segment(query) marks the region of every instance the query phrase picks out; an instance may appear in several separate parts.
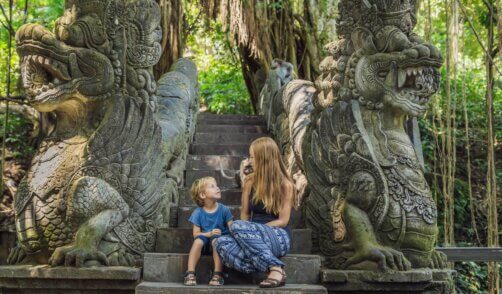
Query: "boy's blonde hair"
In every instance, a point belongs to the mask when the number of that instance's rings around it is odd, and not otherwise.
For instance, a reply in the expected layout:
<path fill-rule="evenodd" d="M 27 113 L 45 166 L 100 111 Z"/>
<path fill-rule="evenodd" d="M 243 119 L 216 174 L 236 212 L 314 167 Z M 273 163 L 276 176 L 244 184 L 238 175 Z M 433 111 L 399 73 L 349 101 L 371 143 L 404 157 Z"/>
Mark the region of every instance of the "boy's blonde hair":
<path fill-rule="evenodd" d="M 204 177 L 199 179 L 195 180 L 191 187 L 190 192 L 192 200 L 201 208 L 204 204 L 204 199 L 200 198 L 200 194 L 204 192 L 206 185 L 210 183 L 211 182 L 216 182 L 216 180 L 212 177 Z"/>

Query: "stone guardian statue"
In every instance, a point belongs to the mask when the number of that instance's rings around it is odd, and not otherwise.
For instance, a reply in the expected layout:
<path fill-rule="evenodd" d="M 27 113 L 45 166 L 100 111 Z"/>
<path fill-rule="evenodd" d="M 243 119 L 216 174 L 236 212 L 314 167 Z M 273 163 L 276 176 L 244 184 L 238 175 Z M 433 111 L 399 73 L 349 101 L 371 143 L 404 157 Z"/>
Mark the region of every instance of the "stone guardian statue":
<path fill-rule="evenodd" d="M 193 104 L 197 105 L 197 74 L 194 64 L 184 59 L 177 64 L 176 73 L 169 78 L 185 95 L 168 97 L 158 92 L 152 69 L 161 56 L 160 8 L 154 0 L 66 0 L 64 15 L 57 20 L 54 33 L 37 24 L 28 24 L 21 27 L 16 34 L 17 50 L 20 56 L 22 79 L 30 104 L 39 111 L 51 117 L 54 122 L 54 129 L 42 142 L 33 159 L 32 164 L 14 199 L 18 245 L 11 250 L 8 263 L 30 263 L 71 266 L 112 265 L 134 266 L 138 264 L 142 253 L 154 249 L 156 229 L 169 218 L 169 208 L 175 197 L 167 192 L 176 190 L 172 180 L 168 178 L 169 167 L 166 158 L 172 156 L 173 150 L 167 152 L 164 143 L 181 133 L 185 141 L 193 132 L 194 111 Z M 176 104 L 170 100 L 184 101 L 185 111 L 172 126 L 180 126 L 177 130 L 165 132 L 159 123 L 158 109 L 169 104 Z"/>
<path fill-rule="evenodd" d="M 283 153 L 295 155 L 290 168 L 306 176 L 308 184 L 303 197 L 303 214 L 308 227 L 313 229 L 314 247 L 325 256 L 326 266 L 336 269 L 386 270 L 391 269 L 403 271 L 414 268 L 444 268 L 445 255 L 435 250 L 438 232 L 437 223 L 437 209 L 425 178 L 416 118 L 425 114 L 429 99 L 438 89 L 442 59 L 437 48 L 423 41 L 414 32 L 416 3 L 412 0 L 359 0 L 355 1 L 340 1 L 337 28 L 339 40 L 327 46 L 328 56 L 320 64 L 321 75 L 313 84 L 307 81 L 293 80 L 277 91 L 264 97 L 263 105 L 274 105 L 273 101 L 281 101 L 282 105 L 271 112 L 274 134 L 282 142 L 287 138 L 289 149 Z"/>

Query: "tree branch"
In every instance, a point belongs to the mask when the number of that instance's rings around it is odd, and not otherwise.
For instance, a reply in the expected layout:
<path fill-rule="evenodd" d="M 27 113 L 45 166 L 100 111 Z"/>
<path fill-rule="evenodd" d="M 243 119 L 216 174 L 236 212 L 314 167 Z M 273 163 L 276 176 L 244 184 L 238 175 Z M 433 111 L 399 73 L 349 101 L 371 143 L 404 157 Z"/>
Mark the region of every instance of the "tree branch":
<path fill-rule="evenodd" d="M 461 1 L 462 0 L 457 0 L 462 11 L 465 17 L 468 22 L 469 26 L 473 32 L 478 42 L 482 48 L 486 55 L 493 65 L 495 70 L 501 75 L 502 75 L 502 73 L 495 64 L 495 63 L 490 52 L 488 52 L 488 51 L 482 42 L 480 37 L 478 33 L 474 27 L 469 16 L 468 15 L 466 10 Z M 490 7 L 492 6 L 487 6 Z"/>
<path fill-rule="evenodd" d="M 23 24 L 26 24 L 27 20 L 28 12 L 28 5 L 29 1 L 27 0 L 25 0 L 24 13 L 23 20 Z"/>
<path fill-rule="evenodd" d="M 3 23 L 5 22 L 0 21 L 1 24 L 9 31 L 11 35 L 15 35 L 15 31 L 12 26 L 12 20 L 8 17 L 2 4 L 0 4 L 0 9 L 4 17 L 7 22 L 7 24 Z"/>
<path fill-rule="evenodd" d="M 6 101 L 18 104 L 27 105 L 29 104 L 24 100 L 26 100 L 26 96 L 22 95 L 18 95 L 20 96 L 10 96 L 6 97 L 4 96 L 0 96 L 0 101 Z"/>

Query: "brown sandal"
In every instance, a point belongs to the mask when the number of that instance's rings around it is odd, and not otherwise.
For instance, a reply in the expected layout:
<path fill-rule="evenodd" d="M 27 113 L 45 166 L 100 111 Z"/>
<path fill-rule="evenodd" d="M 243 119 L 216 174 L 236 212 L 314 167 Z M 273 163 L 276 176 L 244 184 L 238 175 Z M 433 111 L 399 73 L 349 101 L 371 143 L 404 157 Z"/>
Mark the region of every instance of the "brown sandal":
<path fill-rule="evenodd" d="M 285 272 L 281 269 L 281 270 L 274 269 L 270 269 L 270 271 L 272 271 L 279 272 L 282 276 L 281 280 L 279 280 L 272 278 L 267 278 L 260 283 L 259 286 L 261 288 L 274 288 L 278 287 L 283 286 L 286 284 L 286 276 Z"/>
<path fill-rule="evenodd" d="M 222 286 L 224 285 L 224 281 L 223 274 L 222 272 L 215 271 L 213 274 L 211 279 L 209 283 L 210 286 Z M 215 282 L 215 284 L 211 284 L 214 282 Z"/>
<path fill-rule="evenodd" d="M 196 275 L 194 271 L 188 271 L 185 273 L 184 280 L 184 285 L 187 286 L 196 286 L 197 284 L 196 279 Z"/>

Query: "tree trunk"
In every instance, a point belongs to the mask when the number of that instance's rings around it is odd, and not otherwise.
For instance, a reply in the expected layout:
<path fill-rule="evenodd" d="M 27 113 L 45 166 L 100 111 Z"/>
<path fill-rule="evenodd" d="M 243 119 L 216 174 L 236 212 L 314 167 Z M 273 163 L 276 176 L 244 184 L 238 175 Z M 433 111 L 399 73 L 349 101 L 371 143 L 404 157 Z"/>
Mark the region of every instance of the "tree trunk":
<path fill-rule="evenodd" d="M 161 8 L 161 24 L 163 32 L 162 41 L 162 48 L 163 52 L 159 61 L 154 67 L 154 73 L 156 80 L 163 74 L 167 72 L 175 60 L 183 56 L 183 51 L 185 47 L 184 17 L 184 13 L 182 0 L 156 0 L 159 4 Z"/>
<path fill-rule="evenodd" d="M 455 0 L 451 1 L 445 0 L 446 21 L 448 28 L 446 36 L 447 51 L 446 58 L 446 96 L 445 131 L 442 142 L 442 180 L 443 188 L 442 190 L 445 202 L 444 217 L 444 241 L 446 246 L 455 246 L 454 229 L 454 189 L 456 164 L 455 161 L 456 154 L 455 145 L 455 122 L 454 118 L 455 106 L 455 98 L 452 94 L 451 75 L 456 76 L 456 61 L 458 58 L 458 5 Z"/>
<path fill-rule="evenodd" d="M 8 51 L 7 62 L 7 70 L 6 93 L 6 97 L 10 98 L 11 92 L 11 70 L 12 50 L 13 28 L 13 20 L 12 16 L 13 6 L 14 5 L 13 0 L 9 0 L 8 13 L 8 20 L 6 16 L 6 19 L 9 30 L 8 31 L 8 38 L 7 47 Z M 7 129 L 9 122 L 9 101 L 5 101 L 5 110 L 3 126 L 3 134 L 1 150 L 0 173 L 0 199 L 3 194 L 4 188 L 4 184 L 3 180 L 5 160 L 6 143 L 8 135 Z"/>
<path fill-rule="evenodd" d="M 494 67 L 493 60 L 495 56 L 491 54 L 494 52 L 494 23 L 495 17 L 493 5 L 496 3 L 486 0 L 485 3 L 489 11 L 487 50 L 485 59 L 486 69 L 486 104 L 485 104 L 487 116 L 487 141 L 488 145 L 487 150 L 487 170 L 486 197 L 488 205 L 488 247 L 499 247 L 497 211 L 497 193 L 496 180 L 495 153 L 494 119 L 493 99 L 494 91 Z M 498 268 L 498 263 L 494 262 L 488 262 L 488 291 L 490 294 L 495 293 L 499 293 L 500 285 L 500 278 Z"/>

